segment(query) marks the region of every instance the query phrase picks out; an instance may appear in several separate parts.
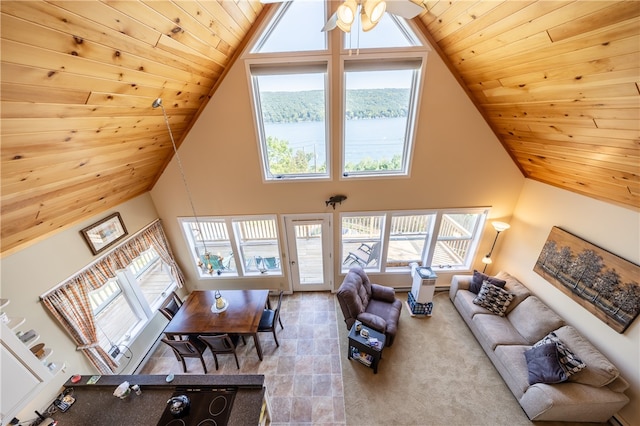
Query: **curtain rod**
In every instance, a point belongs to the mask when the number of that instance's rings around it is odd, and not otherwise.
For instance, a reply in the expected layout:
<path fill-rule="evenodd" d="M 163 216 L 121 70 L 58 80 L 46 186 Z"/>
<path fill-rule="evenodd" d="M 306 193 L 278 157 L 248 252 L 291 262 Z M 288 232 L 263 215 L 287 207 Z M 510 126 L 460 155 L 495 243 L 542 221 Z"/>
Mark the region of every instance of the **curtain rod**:
<path fill-rule="evenodd" d="M 131 240 L 139 235 L 161 220 L 162 219 L 158 218 L 153 221 L 138 231 L 131 235 L 119 244 L 111 249 L 101 256 L 80 270 L 71 275 L 65 279 L 61 281 L 55 286 L 39 296 L 40 300 L 42 300 L 47 296 L 61 287 L 74 277 L 84 272 L 114 252 L 120 247 Z"/>

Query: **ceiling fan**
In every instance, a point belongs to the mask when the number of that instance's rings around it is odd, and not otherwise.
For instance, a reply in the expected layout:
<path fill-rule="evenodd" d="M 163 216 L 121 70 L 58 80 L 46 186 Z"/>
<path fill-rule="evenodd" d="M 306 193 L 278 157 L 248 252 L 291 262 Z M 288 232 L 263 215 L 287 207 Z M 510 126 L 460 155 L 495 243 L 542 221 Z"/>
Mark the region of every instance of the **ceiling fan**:
<path fill-rule="evenodd" d="M 347 33 L 351 31 L 351 26 L 360 14 L 361 27 L 363 31 L 368 31 L 374 28 L 383 16 L 385 12 L 407 19 L 412 19 L 421 13 L 425 9 L 421 6 L 409 0 L 345 0 L 338 8 L 336 12 L 332 15 L 322 29 L 322 31 L 331 31 L 337 27 Z"/>
<path fill-rule="evenodd" d="M 415 17 L 425 10 L 424 7 L 409 0 L 345 0 L 338 8 L 336 12 L 331 16 L 322 29 L 323 32 L 330 31 L 337 27 L 349 34 L 352 25 L 360 14 L 361 27 L 363 31 L 368 31 L 374 28 L 385 12 L 407 19 L 411 19 Z M 289 0 L 261 0 L 262 3 L 278 3 Z"/>

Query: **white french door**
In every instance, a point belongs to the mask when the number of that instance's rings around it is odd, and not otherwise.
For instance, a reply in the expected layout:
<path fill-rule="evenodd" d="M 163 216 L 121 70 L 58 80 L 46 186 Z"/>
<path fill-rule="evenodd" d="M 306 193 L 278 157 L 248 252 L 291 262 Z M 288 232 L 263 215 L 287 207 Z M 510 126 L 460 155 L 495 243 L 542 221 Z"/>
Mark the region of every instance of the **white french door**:
<path fill-rule="evenodd" d="M 332 250 L 331 214 L 306 214 L 304 215 L 285 215 L 283 219 L 285 228 L 287 245 L 287 256 L 291 282 L 293 291 L 314 291 L 331 290 L 333 273 Z"/>

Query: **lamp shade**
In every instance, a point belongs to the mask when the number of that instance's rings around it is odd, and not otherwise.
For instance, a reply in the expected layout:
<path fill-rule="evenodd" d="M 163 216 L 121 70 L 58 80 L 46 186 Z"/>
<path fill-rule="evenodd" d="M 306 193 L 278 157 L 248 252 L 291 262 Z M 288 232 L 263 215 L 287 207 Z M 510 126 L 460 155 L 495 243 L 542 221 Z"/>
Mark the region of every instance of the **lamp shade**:
<path fill-rule="evenodd" d="M 489 256 L 485 256 L 484 258 L 483 256 L 482 263 L 485 264 L 492 264 L 492 260 Z"/>
<path fill-rule="evenodd" d="M 494 228 L 497 232 L 501 232 L 506 230 L 510 228 L 510 226 L 509 224 L 504 222 L 494 221 L 492 224 Z"/>

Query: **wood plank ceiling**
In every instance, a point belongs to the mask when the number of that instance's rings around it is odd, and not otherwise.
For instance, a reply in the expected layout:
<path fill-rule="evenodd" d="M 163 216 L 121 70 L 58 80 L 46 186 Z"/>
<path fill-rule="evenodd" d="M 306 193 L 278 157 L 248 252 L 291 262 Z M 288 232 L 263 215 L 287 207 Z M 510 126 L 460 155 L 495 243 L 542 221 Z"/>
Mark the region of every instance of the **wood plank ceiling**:
<path fill-rule="evenodd" d="M 154 99 L 162 96 L 176 141 L 181 141 L 264 15 L 260 0 L 80 1 L 1 1 L 1 195 L 2 255 L 6 255 L 150 190 L 174 152 L 161 114 L 149 107 Z M 416 20 L 438 52 L 443 56 L 525 176 L 577 193 L 638 210 L 640 185 L 640 1 L 424 1 L 425 12 Z"/>

